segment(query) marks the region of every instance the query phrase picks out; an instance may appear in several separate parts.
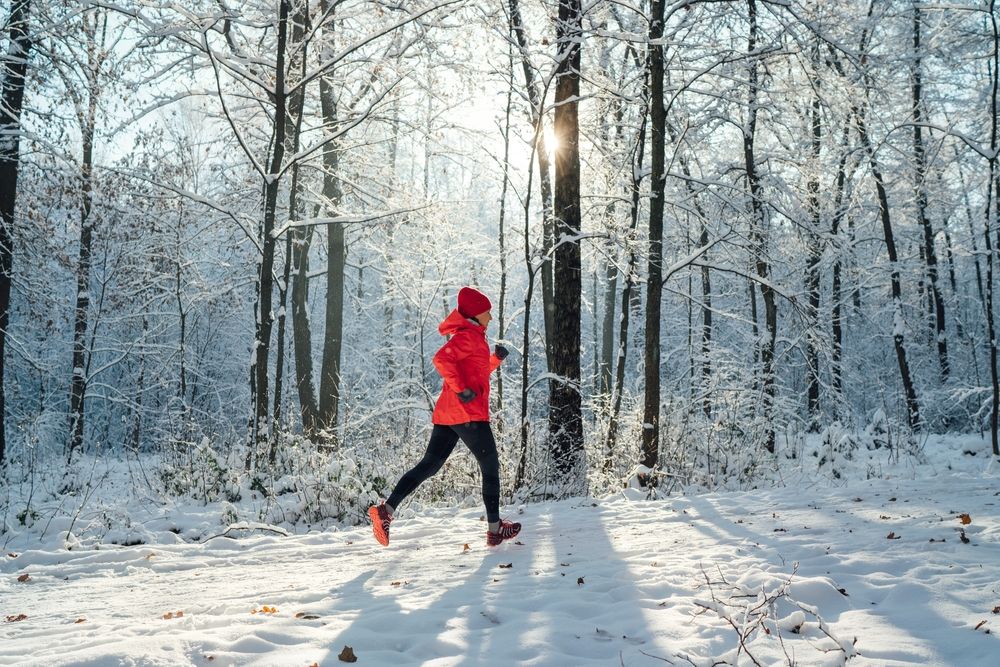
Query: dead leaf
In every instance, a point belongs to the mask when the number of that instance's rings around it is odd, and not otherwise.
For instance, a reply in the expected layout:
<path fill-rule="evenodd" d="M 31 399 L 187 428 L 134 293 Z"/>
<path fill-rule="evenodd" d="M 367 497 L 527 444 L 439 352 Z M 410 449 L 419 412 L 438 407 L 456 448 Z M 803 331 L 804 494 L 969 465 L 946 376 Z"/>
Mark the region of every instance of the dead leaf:
<path fill-rule="evenodd" d="M 992 609 L 992 613 L 995 614 L 1000 614 L 1000 605 L 997 605 Z"/>
<path fill-rule="evenodd" d="M 174 613 L 175 618 L 181 618 L 184 616 L 184 612 L 182 611 L 178 611 Z"/>
<path fill-rule="evenodd" d="M 24 573 L 19 576 L 18 575 L 17 581 L 22 583 L 27 582 L 31 580 L 31 578 L 28 573 Z"/>
<path fill-rule="evenodd" d="M 845 588 L 837 588 L 838 592 L 844 596 L 849 596 Z"/>
<path fill-rule="evenodd" d="M 578 585 L 582 585 L 586 582 L 584 582 L 584 577 L 578 577 L 577 582 Z"/>
<path fill-rule="evenodd" d="M 8 552 L 7 556 L 11 558 L 17 558 L 18 556 L 19 555 L 13 552 Z"/>
<path fill-rule="evenodd" d="M 979 630 L 983 625 L 987 624 L 988 621 L 984 619 L 985 620 L 980 621 L 974 628 L 974 630 Z"/>
<path fill-rule="evenodd" d="M 295 614 L 295 618 L 306 620 L 315 620 L 321 618 L 317 615 L 311 614 L 304 612 L 299 612 Z"/>
<path fill-rule="evenodd" d="M 506 564 L 499 564 L 499 568 L 504 569 L 508 569 L 512 568 L 512 563 L 508 563 Z"/>
<path fill-rule="evenodd" d="M 151 560 L 155 555 L 155 553 L 151 552 L 144 557 L 145 560 Z"/>
<path fill-rule="evenodd" d="M 514 544 L 517 545 L 523 546 L 524 545 L 523 543 L 519 541 L 515 541 Z"/>
<path fill-rule="evenodd" d="M 466 543 L 463 546 L 463 553 L 471 550 L 470 544 Z"/>
<path fill-rule="evenodd" d="M 83 623 L 87 620 L 86 619 L 82 617 L 77 619 L 74 622 L 74 624 L 78 624 Z"/>
<path fill-rule="evenodd" d="M 967 513 L 959 514 L 957 518 L 959 519 L 962 525 L 969 525 L 972 521 L 971 516 Z"/>
<path fill-rule="evenodd" d="M 901 539 L 901 537 L 896 535 L 894 532 L 890 532 L 886 537 L 886 539 L 892 540 Z"/>
<path fill-rule="evenodd" d="M 878 517 L 882 520 L 890 520 L 891 518 L 890 516 L 886 515 L 881 515 Z"/>
<path fill-rule="evenodd" d="M 163 620 L 169 620 L 173 618 L 173 613 L 171 612 L 167 612 L 162 615 Z"/>
<path fill-rule="evenodd" d="M 23 613 L 21 614 L 13 615 L 9 615 L 5 617 L 6 622 L 17 622 L 25 620 L 29 617 Z"/>
<path fill-rule="evenodd" d="M 860 497 L 856 497 L 852 500 L 855 502 L 861 502 L 864 500 Z"/>
<path fill-rule="evenodd" d="M 941 543 L 946 542 L 946 539 L 942 538 L 940 539 L 930 538 L 929 542 L 932 543 Z"/>
<path fill-rule="evenodd" d="M 967 537 L 965 532 L 964 529 L 960 531 L 960 539 L 962 543 L 966 544 L 970 543 L 971 540 Z"/>
<path fill-rule="evenodd" d="M 338 659 L 343 662 L 353 663 L 357 661 L 357 658 L 352 648 L 352 647 L 345 645 L 343 649 L 339 655 L 338 654 Z"/>

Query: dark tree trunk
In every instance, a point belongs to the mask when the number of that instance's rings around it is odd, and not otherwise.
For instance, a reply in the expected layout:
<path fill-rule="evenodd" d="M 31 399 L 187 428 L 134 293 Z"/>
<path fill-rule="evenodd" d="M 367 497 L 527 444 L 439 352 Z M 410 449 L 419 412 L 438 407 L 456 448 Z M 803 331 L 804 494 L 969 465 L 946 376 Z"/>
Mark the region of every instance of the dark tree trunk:
<path fill-rule="evenodd" d="M 986 223 L 984 236 L 986 253 L 985 303 L 990 347 L 990 364 L 992 396 L 990 421 L 992 453 L 1000 457 L 1000 443 L 998 443 L 998 412 L 1000 412 L 1000 377 L 998 377 L 998 355 L 994 309 L 994 276 L 995 255 L 990 230 L 997 228 L 1000 217 L 1000 183 L 997 172 L 998 110 L 997 103 L 1000 84 L 1000 33 L 995 12 L 995 0 L 990 0 L 989 11 L 993 39 L 991 95 L 990 99 L 991 139 L 991 148 L 989 164 L 989 179 L 987 185 Z"/>
<path fill-rule="evenodd" d="M 290 228 L 286 233 L 282 281 L 279 287 L 279 308 L 272 422 L 273 423 L 268 455 L 268 462 L 273 465 L 276 461 L 278 441 L 277 435 L 280 428 L 283 388 L 285 355 L 286 309 L 292 261 L 294 232 Z M 299 86 L 289 98 L 290 113 L 286 114 L 286 151 L 293 156 L 298 152 L 305 96 L 305 86 Z M 287 214 L 289 220 L 295 221 L 297 216 L 299 189 L 299 161 L 292 165 Z M 307 3 L 300 3 L 292 19 L 292 46 L 300 44 L 308 24 Z M 306 65 L 307 44 L 302 44 L 296 56 L 298 62 L 291 65 L 300 67 L 300 77 L 304 78 Z"/>
<path fill-rule="evenodd" d="M 84 29 L 87 33 L 87 68 L 85 75 L 87 89 L 80 94 L 85 97 L 86 105 L 81 111 L 80 122 L 82 149 L 80 176 L 81 188 L 80 237 L 76 275 L 77 288 L 74 315 L 74 332 L 70 397 L 68 456 L 72 456 L 83 444 L 88 367 L 86 337 L 89 325 L 90 295 L 90 282 L 94 220 L 92 216 L 93 194 L 93 145 L 95 132 L 99 81 L 103 57 L 98 42 L 96 17 L 92 26 L 88 22 L 88 16 L 84 15 Z"/>
<path fill-rule="evenodd" d="M 757 46 L 757 23 L 756 0 L 748 0 L 750 26 L 747 51 L 750 62 L 748 77 L 747 121 L 743 138 L 744 157 L 751 211 L 751 237 L 753 259 L 759 279 L 761 294 L 764 302 L 766 337 L 759 346 L 760 352 L 762 395 L 761 413 L 766 421 L 765 447 L 773 454 L 775 445 L 775 431 L 772 420 L 775 395 L 775 384 L 773 362 L 776 341 L 777 311 L 774 292 L 768 281 L 769 273 L 766 244 L 765 217 L 759 175 L 756 168 L 755 155 L 755 145 L 758 105 L 758 62 L 755 53 Z"/>
<path fill-rule="evenodd" d="M 819 265 L 822 252 L 821 235 L 821 211 L 819 199 L 819 183 L 822 137 L 821 102 L 819 96 L 820 79 L 817 70 L 819 66 L 818 45 L 814 50 L 812 61 L 813 70 L 811 76 L 814 93 L 811 110 L 811 150 L 812 164 L 811 175 L 807 184 L 808 194 L 808 208 L 813 223 L 809 233 L 809 252 L 807 268 L 806 286 L 808 295 L 808 320 L 806 336 L 807 393 L 808 428 L 809 432 L 818 432 L 820 422 L 820 402 L 819 345 L 820 273 Z"/>
<path fill-rule="evenodd" d="M 339 409 L 343 331 L 344 277 L 346 257 L 344 224 L 327 224 L 327 261 L 324 346 L 321 367 L 321 377 L 319 403 L 319 428 L 326 431 L 336 444 L 336 433 L 339 417 Z M 323 150 L 323 199 L 327 212 L 332 216 L 336 215 L 343 196 L 341 183 L 338 140 L 327 143 Z M 339 112 L 337 94 L 330 77 L 324 76 L 320 78 L 321 111 L 324 125 L 333 131 L 337 125 Z M 332 44 L 332 33 L 327 43 Z"/>
<path fill-rule="evenodd" d="M 937 255 L 935 248 L 932 224 L 928 214 L 928 200 L 926 188 L 926 159 L 921 126 L 923 120 L 921 54 L 921 16 L 919 6 L 914 2 L 913 11 L 913 42 L 914 54 L 912 68 L 912 98 L 914 123 L 913 128 L 913 143 L 916 173 L 915 192 L 918 217 L 923 231 L 923 255 L 927 265 L 927 272 L 934 316 L 934 330 L 938 356 L 939 372 L 942 383 L 946 383 L 949 375 L 949 363 L 944 300 L 940 288 Z"/>
<path fill-rule="evenodd" d="M 891 222 L 889 202 L 882 175 L 875 157 L 874 148 L 870 139 L 863 114 L 855 107 L 854 114 L 858 132 L 868 158 L 871 173 L 875 183 L 884 236 L 890 267 L 891 293 L 893 304 L 893 341 L 906 402 L 909 427 L 916 432 L 920 427 L 919 408 L 917 398 L 908 363 L 905 343 L 900 274 L 898 267 L 898 259 Z"/>
<path fill-rule="evenodd" d="M 581 245 L 579 237 L 581 228 L 578 102 L 580 87 L 582 12 L 580 0 L 560 0 L 557 22 L 558 63 L 556 72 L 554 130 L 558 143 L 555 162 L 554 215 L 557 244 L 554 248 L 554 279 L 553 302 L 558 316 L 553 318 L 552 355 L 554 380 L 551 384 L 549 425 L 551 451 L 560 481 L 579 485 L 584 480 L 569 478 L 582 461 L 583 441 L 580 383 L 581 373 L 580 351 L 581 337 Z"/>
<path fill-rule="evenodd" d="M 839 237 L 840 225 L 845 211 L 844 200 L 846 181 L 846 170 L 848 155 L 849 126 L 844 126 L 841 142 L 841 155 L 838 166 L 835 189 L 835 196 L 831 229 L 831 234 L 835 255 L 832 270 L 831 301 L 831 313 L 832 345 L 830 366 L 832 387 L 836 395 L 836 401 L 839 402 L 843 397 L 842 374 L 843 329 L 842 265 L 841 257 L 843 252 L 842 243 Z"/>
<path fill-rule="evenodd" d="M 269 374 L 270 340 L 273 327 L 273 275 L 276 240 L 273 236 L 277 201 L 280 182 L 277 176 L 280 172 L 284 158 L 286 121 L 285 62 L 289 0 L 280 0 L 277 30 L 273 123 L 274 133 L 273 150 L 264 189 L 264 207 L 261 234 L 261 258 L 257 280 L 258 293 L 256 315 L 257 334 L 253 358 L 254 396 L 254 451 L 259 452 L 259 448 L 267 442 L 270 423 L 269 416 Z"/>
<path fill-rule="evenodd" d="M 6 409 L 4 385 L 6 336 L 9 324 L 13 249 L 13 236 L 19 167 L 20 122 L 31 41 L 27 30 L 31 0 L 13 0 L 10 16 L 8 21 L 9 31 L 8 51 L 3 60 L 4 73 L 0 95 L 0 132 L 6 139 L 0 143 L 0 468 L 4 466 L 6 447 L 5 421 Z"/>
<path fill-rule="evenodd" d="M 650 12 L 650 76 L 651 184 L 648 237 L 649 241 L 647 266 L 644 355 L 644 382 L 645 388 L 640 463 L 649 468 L 655 468 L 659 459 L 660 377 L 661 337 L 660 333 L 663 250 L 662 246 L 665 185 L 665 145 L 666 117 L 663 94 L 664 80 L 664 48 L 661 42 L 664 25 L 664 0 L 652 0 Z"/>

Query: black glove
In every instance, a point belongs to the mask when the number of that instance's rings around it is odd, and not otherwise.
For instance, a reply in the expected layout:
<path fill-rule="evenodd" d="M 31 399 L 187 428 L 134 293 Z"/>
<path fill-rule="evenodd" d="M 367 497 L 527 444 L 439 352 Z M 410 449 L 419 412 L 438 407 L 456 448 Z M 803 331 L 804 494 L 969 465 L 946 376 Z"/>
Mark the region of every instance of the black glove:
<path fill-rule="evenodd" d="M 469 403 L 476 397 L 476 393 L 472 390 L 467 388 L 457 394 L 459 399 L 462 403 Z"/>
<path fill-rule="evenodd" d="M 502 345 L 496 344 L 494 347 L 494 353 L 497 358 L 502 361 L 509 355 L 509 350 Z"/>

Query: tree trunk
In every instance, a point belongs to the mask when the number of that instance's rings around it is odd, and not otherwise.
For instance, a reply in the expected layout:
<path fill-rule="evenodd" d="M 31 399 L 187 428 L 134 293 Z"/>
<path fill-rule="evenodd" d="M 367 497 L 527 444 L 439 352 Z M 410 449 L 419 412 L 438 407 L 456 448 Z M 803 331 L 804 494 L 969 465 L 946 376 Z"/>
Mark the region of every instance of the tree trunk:
<path fill-rule="evenodd" d="M 920 428 L 919 408 L 907 358 L 904 333 L 905 325 L 903 318 L 900 274 L 898 267 L 898 260 L 891 221 L 889 204 L 883 178 L 877 163 L 873 146 L 869 136 L 863 114 L 855 107 L 854 114 L 859 135 L 867 155 L 872 176 L 875 182 L 884 238 L 890 265 L 891 293 L 893 304 L 893 340 L 907 408 L 908 426 L 915 431 Z"/>
<path fill-rule="evenodd" d="M 831 226 L 831 234 L 835 255 L 832 270 L 831 299 L 831 321 L 832 345 L 830 366 L 832 387 L 836 395 L 836 406 L 843 397 L 842 374 L 843 326 L 843 305 L 841 271 L 842 267 L 841 257 L 842 245 L 839 239 L 840 223 L 847 208 L 843 205 L 846 185 L 846 169 L 848 154 L 849 126 L 844 125 L 841 142 L 841 155 L 838 166 L 835 189 L 835 196 Z"/>
<path fill-rule="evenodd" d="M 294 235 L 291 228 L 286 233 L 282 281 L 279 287 L 279 305 L 276 363 L 272 420 L 272 433 L 269 441 L 268 462 L 273 465 L 276 461 L 278 441 L 277 435 L 280 428 L 283 391 L 285 352 L 286 309 L 292 261 Z M 305 86 L 299 86 L 289 98 L 290 113 L 286 114 L 286 151 L 293 156 L 298 152 L 305 97 Z M 308 44 L 302 43 L 303 36 L 309 21 L 307 3 L 299 3 L 292 18 L 292 46 L 302 44 L 296 56 L 298 62 L 291 67 L 300 66 L 300 76 L 304 78 Z M 296 161 L 292 166 L 287 215 L 289 220 L 296 220 L 298 207 L 300 162 Z"/>
<path fill-rule="evenodd" d="M 806 285 L 808 298 L 806 346 L 808 432 L 818 432 L 820 421 L 820 389 L 818 340 L 819 332 L 820 286 L 820 271 L 819 266 L 822 250 L 820 234 L 821 212 L 819 197 L 819 181 L 822 139 L 821 103 L 819 95 L 820 80 L 817 70 L 819 66 L 819 49 L 817 45 L 813 51 L 811 79 L 814 93 L 811 110 L 811 146 L 812 168 L 807 186 L 808 194 L 808 207 L 812 220 L 812 226 L 808 235 L 809 241 L 809 250 Z"/>
<path fill-rule="evenodd" d="M 614 382 L 612 392 L 611 409 L 605 451 L 604 472 L 610 472 L 616 445 L 622 398 L 624 392 L 625 370 L 629 338 L 629 327 L 633 297 L 635 291 L 638 260 L 634 238 L 638 223 L 647 121 L 648 119 L 650 59 L 647 54 L 643 86 L 643 103 L 640 110 L 640 125 L 635 145 L 635 158 L 632 166 L 630 224 L 626 240 L 628 251 L 628 260 L 623 277 L 625 283 L 620 304 L 619 332 Z"/>
<path fill-rule="evenodd" d="M 776 339 L 777 311 L 774 292 L 768 281 L 769 269 L 767 258 L 764 209 L 755 159 L 755 145 L 758 103 L 758 62 L 755 53 L 757 46 L 757 23 L 756 0 L 748 0 L 750 26 L 747 51 L 750 62 L 748 82 L 747 122 L 744 131 L 743 142 L 745 166 L 750 199 L 752 251 L 760 284 L 760 290 L 764 302 L 766 337 L 760 344 L 760 359 L 762 374 L 762 398 L 761 413 L 766 421 L 765 447 L 773 454 L 775 445 L 775 431 L 772 420 L 775 395 L 775 384 L 773 361 Z"/>
<path fill-rule="evenodd" d="M 274 135 L 273 150 L 264 189 L 264 207 L 261 234 L 261 258 L 258 275 L 258 293 L 256 314 L 257 334 L 252 364 L 254 380 L 254 452 L 259 452 L 259 448 L 266 443 L 269 436 L 269 366 L 270 342 L 273 325 L 273 272 L 276 241 L 273 237 L 277 200 L 280 183 L 278 177 L 284 159 L 286 122 L 285 61 L 289 0 L 279 0 L 274 97 Z"/>
<path fill-rule="evenodd" d="M 555 165 L 554 211 L 556 242 L 554 249 L 554 278 L 553 301 L 558 317 L 553 318 L 552 354 L 553 364 L 551 371 L 556 377 L 551 384 L 549 425 L 551 450 L 560 482 L 580 484 L 585 480 L 570 478 L 582 462 L 583 442 L 581 399 L 579 383 L 581 376 L 580 350 L 581 338 L 581 246 L 579 237 L 581 228 L 578 102 L 580 86 L 582 26 L 581 0 L 560 0 L 557 23 L 558 62 L 556 72 L 554 129 L 557 145 Z"/>
<path fill-rule="evenodd" d="M 944 301 L 939 283 L 938 263 L 931 220 L 928 214 L 928 200 L 926 188 L 926 159 L 922 136 L 923 109 L 922 94 L 921 49 L 921 13 L 918 5 L 914 1 L 913 10 L 913 41 L 914 55 L 912 64 L 913 142 L 916 173 L 915 192 L 918 217 L 923 231 L 923 254 L 926 262 L 935 324 L 935 336 L 941 382 L 946 384 L 949 374 L 949 364 Z"/>
<path fill-rule="evenodd" d="M 662 246 L 665 185 L 665 110 L 663 97 L 664 75 L 664 57 L 661 39 L 663 34 L 664 0 L 652 0 L 650 12 L 650 96 L 651 160 L 649 220 L 644 352 L 644 401 L 640 463 L 649 468 L 655 468 L 659 459 L 660 375 L 661 337 L 660 333 L 663 251 Z"/>
<path fill-rule="evenodd" d="M 319 406 L 319 428 L 326 431 L 336 444 L 336 431 L 339 419 L 339 409 L 343 331 L 343 315 L 346 254 L 344 224 L 327 224 L 327 261 L 324 346 L 322 355 Z M 323 150 L 323 201 L 329 215 L 335 216 L 340 206 L 343 194 L 340 179 L 339 142 L 335 140 L 328 143 Z M 320 80 L 321 110 L 324 126 L 333 131 L 338 121 L 338 101 L 332 78 L 324 75 Z M 333 30 L 323 49 L 333 52 Z"/>
<path fill-rule="evenodd" d="M 545 347 L 547 366 L 550 371 L 554 367 L 552 358 L 554 325 L 553 284 L 552 280 L 553 270 L 551 254 L 554 241 L 553 207 L 550 158 L 544 132 L 544 91 L 540 89 L 530 57 L 519 4 L 519 0 L 509 0 L 510 24 L 519 48 L 529 104 L 530 120 L 535 131 L 536 143 L 536 154 L 539 176 L 539 186 L 542 208 L 542 251 L 543 262 L 541 272 L 543 311 L 543 320 L 545 331 Z"/>
<path fill-rule="evenodd" d="M 986 223 L 984 236 L 986 253 L 985 307 L 990 345 L 990 363 L 992 396 L 990 421 L 992 453 L 996 456 L 1000 456 L 1000 443 L 998 443 L 998 412 L 1000 412 L 1000 378 L 998 378 L 998 354 L 993 301 L 994 291 L 994 272 L 995 256 L 990 231 L 997 228 L 1000 217 L 1000 186 L 997 171 L 998 113 L 998 87 L 1000 87 L 1000 33 L 995 12 L 996 0 L 990 0 L 989 11 L 993 39 L 990 120 L 991 118 L 991 148 L 989 164 L 989 179 L 987 184 Z"/>
<path fill-rule="evenodd" d="M 20 121 L 22 109 L 28 60 L 31 43 L 28 30 L 30 0 L 13 0 L 8 24 L 9 34 L 8 51 L 3 60 L 4 73 L 0 95 L 0 132 L 6 139 L 0 143 L 0 468 L 4 467 L 6 448 L 5 418 L 6 412 L 4 385 L 6 339 L 10 316 L 10 300 L 12 273 L 13 237 L 19 165 Z"/>
<path fill-rule="evenodd" d="M 77 287 L 74 314 L 74 333 L 70 397 L 68 457 L 82 447 L 85 421 L 85 401 L 87 386 L 87 353 L 85 341 L 89 322 L 90 296 L 89 291 L 94 221 L 92 217 L 93 191 L 93 145 L 95 132 L 101 56 L 98 52 L 100 48 L 97 42 L 97 19 L 89 25 L 90 15 L 84 15 L 84 29 L 87 33 L 87 90 L 82 92 L 86 100 L 86 108 L 82 109 L 81 124 L 82 156 L 80 175 L 81 186 L 80 235 L 76 276 Z"/>

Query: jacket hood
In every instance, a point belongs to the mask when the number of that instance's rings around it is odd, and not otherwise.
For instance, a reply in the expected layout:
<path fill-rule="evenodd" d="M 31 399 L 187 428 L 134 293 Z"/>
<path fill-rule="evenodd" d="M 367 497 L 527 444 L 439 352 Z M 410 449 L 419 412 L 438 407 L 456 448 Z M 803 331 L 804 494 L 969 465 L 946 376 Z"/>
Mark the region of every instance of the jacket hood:
<path fill-rule="evenodd" d="M 439 325 L 438 329 L 441 334 L 445 336 L 450 336 L 464 329 L 468 329 L 480 332 L 484 330 L 484 327 L 468 319 L 461 314 L 458 309 L 454 309 Z"/>

